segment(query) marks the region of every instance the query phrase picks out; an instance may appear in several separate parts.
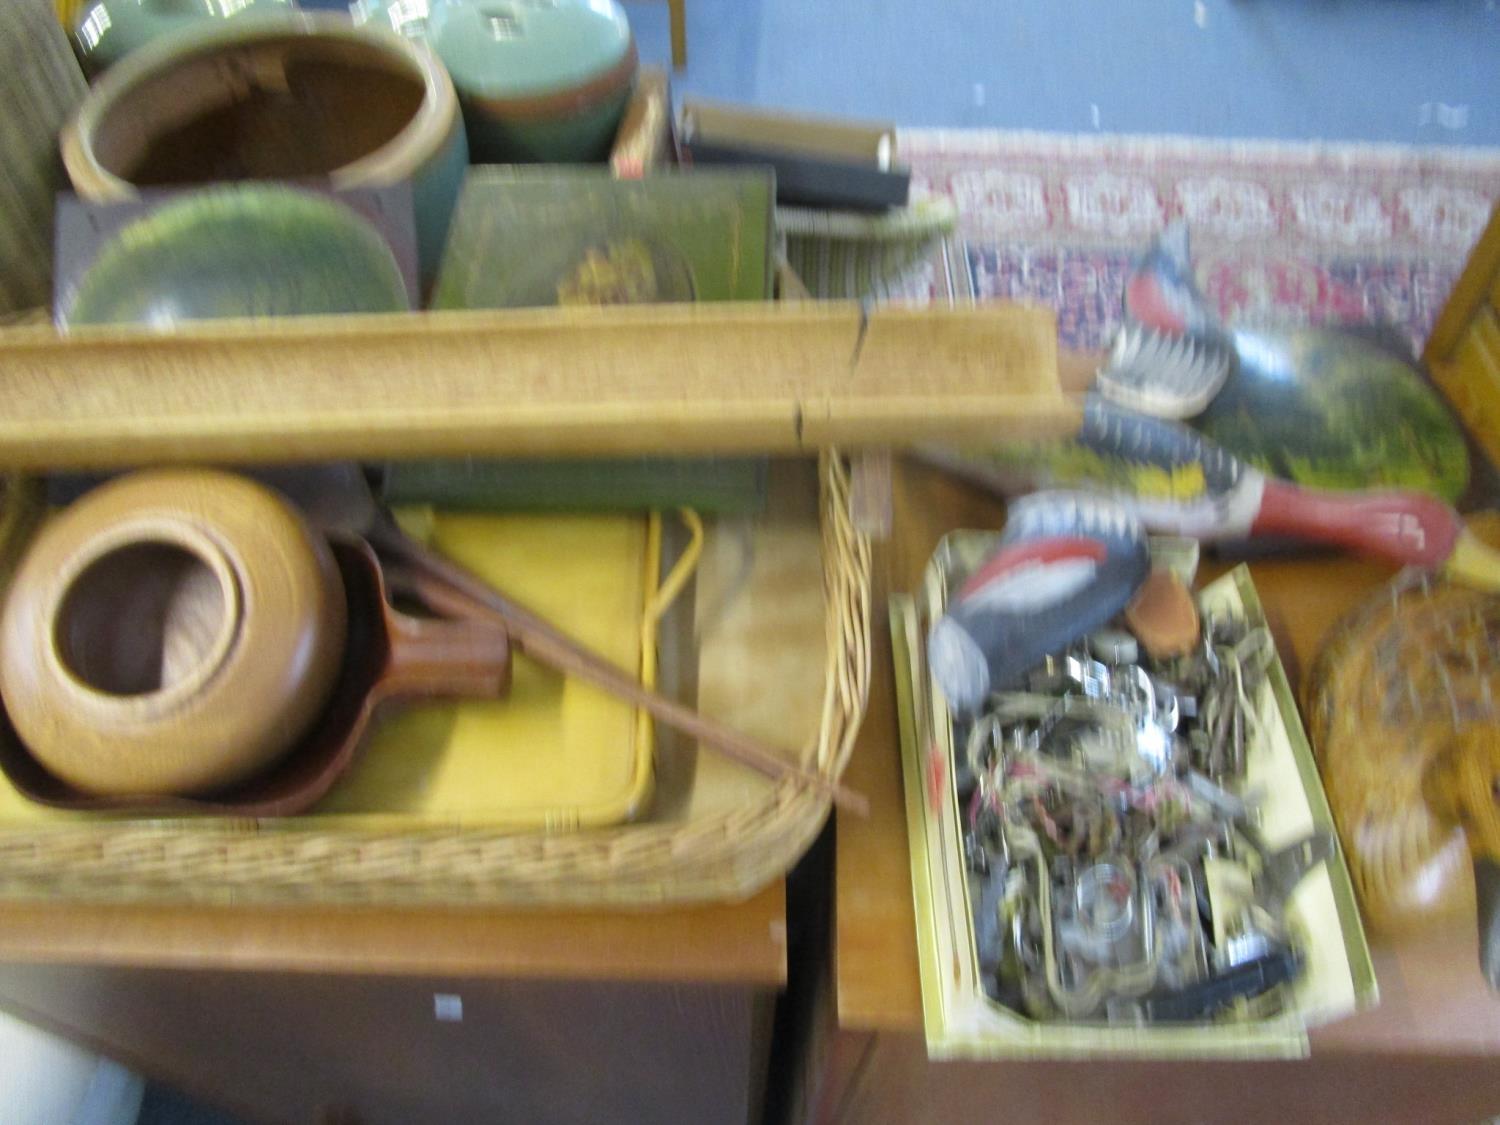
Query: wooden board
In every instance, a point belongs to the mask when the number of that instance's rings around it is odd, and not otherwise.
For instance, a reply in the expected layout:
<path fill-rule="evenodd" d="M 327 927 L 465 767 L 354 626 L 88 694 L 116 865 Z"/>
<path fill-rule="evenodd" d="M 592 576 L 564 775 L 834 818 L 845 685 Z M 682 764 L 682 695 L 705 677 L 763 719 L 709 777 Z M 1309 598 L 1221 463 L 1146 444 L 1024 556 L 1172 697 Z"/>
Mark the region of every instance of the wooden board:
<path fill-rule="evenodd" d="M 1302 1125 L 1467 1125 L 1490 1118 L 1500 1106 L 1500 1069 L 1485 1059 L 1330 1054 L 1310 1060 L 1235 1062 L 1025 1060 L 999 1063 L 928 1063 L 924 1042 L 916 1035 L 872 1036 L 859 1060 L 861 1068 L 817 1125 L 967 1125 L 983 1121 L 1126 1125 L 1153 1125 L 1210 1122 L 1214 1125 L 1262 1125 L 1271 1121 Z"/>
<path fill-rule="evenodd" d="M 784 884 L 778 883 L 745 902 L 653 911 L 487 911 L 475 909 L 116 905 L 65 903 L 6 903 L 0 914 L 0 963 L 36 963 L 313 974 L 432 975 L 473 978 L 675 981 L 751 984 L 776 989 L 786 980 L 786 901 Z"/>
<path fill-rule="evenodd" d="M 727 306 L 644 306 L 226 322 L 187 325 L 171 335 L 120 329 L 78 330 L 65 339 L 44 328 L 0 332 L 0 468 L 113 467 L 149 461 L 285 461 L 370 456 L 811 450 L 828 445 L 1065 433 L 1079 416 L 1058 388 L 1055 325 L 1048 311 L 1002 305 L 953 312 L 884 308 L 867 313 L 854 303 L 750 304 Z"/>

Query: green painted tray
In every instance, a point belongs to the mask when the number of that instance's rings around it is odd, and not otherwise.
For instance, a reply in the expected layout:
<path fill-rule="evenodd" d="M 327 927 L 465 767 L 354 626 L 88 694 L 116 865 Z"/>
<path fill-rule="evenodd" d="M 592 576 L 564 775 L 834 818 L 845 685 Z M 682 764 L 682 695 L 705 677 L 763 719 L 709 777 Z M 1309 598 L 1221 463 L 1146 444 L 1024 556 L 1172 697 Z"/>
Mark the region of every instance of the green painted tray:
<path fill-rule="evenodd" d="M 768 172 L 666 172 L 640 180 L 614 180 L 607 169 L 505 167 L 476 167 L 468 175 L 450 233 L 432 303 L 438 309 L 470 309 L 571 304 L 619 304 L 765 300 L 771 296 L 773 181 Z"/>

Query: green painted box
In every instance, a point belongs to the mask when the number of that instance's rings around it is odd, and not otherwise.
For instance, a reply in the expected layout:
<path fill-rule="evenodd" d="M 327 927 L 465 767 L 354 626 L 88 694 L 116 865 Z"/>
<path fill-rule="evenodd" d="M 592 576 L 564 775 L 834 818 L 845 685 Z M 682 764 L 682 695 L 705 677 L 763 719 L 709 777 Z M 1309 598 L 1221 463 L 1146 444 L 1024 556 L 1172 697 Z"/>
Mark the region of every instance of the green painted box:
<path fill-rule="evenodd" d="M 773 179 L 768 172 L 666 172 L 638 180 L 616 180 L 604 169 L 483 166 L 470 171 L 450 233 L 433 301 L 435 309 L 469 309 L 568 304 L 617 304 L 765 300 L 771 296 Z"/>

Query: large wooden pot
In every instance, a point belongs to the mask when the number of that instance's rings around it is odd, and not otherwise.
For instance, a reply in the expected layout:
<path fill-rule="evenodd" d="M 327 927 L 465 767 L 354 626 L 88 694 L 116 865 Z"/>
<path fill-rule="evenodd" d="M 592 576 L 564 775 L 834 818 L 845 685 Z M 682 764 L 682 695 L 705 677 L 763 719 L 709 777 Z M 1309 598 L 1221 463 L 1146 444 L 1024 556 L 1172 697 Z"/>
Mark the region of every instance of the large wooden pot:
<path fill-rule="evenodd" d="M 0 690 L 8 716 L 33 756 L 57 777 L 89 794 L 193 794 L 230 785 L 256 773 L 288 751 L 319 714 L 338 675 L 347 627 L 343 584 L 330 549 L 290 504 L 267 488 L 241 477 L 210 470 L 160 470 L 120 478 L 93 491 L 47 524 L 24 556 L 7 594 L 0 622 Z"/>

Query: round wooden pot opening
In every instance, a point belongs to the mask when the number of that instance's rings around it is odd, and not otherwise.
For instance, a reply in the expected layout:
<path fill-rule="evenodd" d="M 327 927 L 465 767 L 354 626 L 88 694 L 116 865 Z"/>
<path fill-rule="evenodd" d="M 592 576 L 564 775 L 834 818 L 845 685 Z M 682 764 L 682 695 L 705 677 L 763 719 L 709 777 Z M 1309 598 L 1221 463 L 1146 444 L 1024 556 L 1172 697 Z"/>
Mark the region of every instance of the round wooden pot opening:
<path fill-rule="evenodd" d="M 55 649 L 60 663 L 86 693 L 116 698 L 122 705 L 162 707 L 195 693 L 224 663 L 235 640 L 239 615 L 239 592 L 228 560 L 209 542 L 189 542 L 189 536 L 143 538 L 109 545 L 84 564 L 63 588 L 53 624 Z"/>
<path fill-rule="evenodd" d="M 136 187 L 193 184 L 225 180 L 323 178 L 339 173 L 352 175 L 351 165 L 375 159 L 419 122 L 428 92 L 428 77 L 412 57 L 372 36 L 287 32 L 201 43 L 134 76 L 94 106 L 94 120 L 80 123 L 98 171 Z"/>
<path fill-rule="evenodd" d="M 54 517 L 37 536 L 17 570 L 0 616 L 0 695 L 20 741 L 57 779 L 87 793 L 164 795 L 206 792 L 239 783 L 293 749 L 321 712 L 340 669 L 345 642 L 347 604 L 340 575 L 329 547 L 286 500 L 254 481 L 209 469 L 141 472 L 103 484 Z"/>

